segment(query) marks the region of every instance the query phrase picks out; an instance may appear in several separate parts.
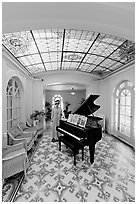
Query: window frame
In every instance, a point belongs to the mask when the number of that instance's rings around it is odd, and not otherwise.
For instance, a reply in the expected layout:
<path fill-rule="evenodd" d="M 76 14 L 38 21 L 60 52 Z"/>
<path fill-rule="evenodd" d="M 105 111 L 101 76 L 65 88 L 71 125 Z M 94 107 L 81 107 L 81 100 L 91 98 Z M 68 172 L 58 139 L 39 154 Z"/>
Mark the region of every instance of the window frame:
<path fill-rule="evenodd" d="M 12 77 L 8 82 L 7 89 L 6 88 L 7 104 L 7 130 L 8 130 L 14 126 L 18 123 L 20 122 L 21 116 L 21 89 L 18 82 L 15 78 Z M 9 110 L 11 110 L 11 113 L 9 113 Z M 10 101 L 9 99 L 10 97 Z"/>
<path fill-rule="evenodd" d="M 117 86 L 116 90 L 115 88 L 114 97 L 114 110 L 113 114 L 114 112 L 113 118 L 114 116 L 113 122 L 114 120 L 114 130 L 116 134 L 117 135 L 119 136 L 126 141 L 126 142 L 131 143 L 131 140 L 134 140 L 135 134 L 135 94 L 134 87 L 133 83 L 127 80 L 126 80 L 122 82 Z M 120 132 L 120 128 L 117 127 L 120 127 L 120 96 L 122 92 L 124 89 L 129 91 L 131 95 L 131 102 L 130 106 L 131 110 L 130 119 L 131 124 L 130 125 L 130 131 L 129 135 L 123 134 L 125 133 Z M 116 113 L 117 115 L 117 122 L 116 119 Z"/>

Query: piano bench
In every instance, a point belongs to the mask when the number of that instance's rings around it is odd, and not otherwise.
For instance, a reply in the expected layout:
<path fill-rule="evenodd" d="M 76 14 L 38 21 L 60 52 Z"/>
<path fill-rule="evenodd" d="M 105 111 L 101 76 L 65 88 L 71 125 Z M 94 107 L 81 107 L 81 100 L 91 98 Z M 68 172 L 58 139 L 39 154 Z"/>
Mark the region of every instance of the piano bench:
<path fill-rule="evenodd" d="M 82 162 L 84 159 L 84 146 L 79 144 L 76 142 L 71 140 L 71 142 L 67 137 L 61 136 L 59 138 L 59 151 L 61 151 L 61 141 L 63 143 L 72 150 L 74 157 L 74 165 L 76 165 L 76 156 L 79 152 L 80 149 L 82 149 Z"/>

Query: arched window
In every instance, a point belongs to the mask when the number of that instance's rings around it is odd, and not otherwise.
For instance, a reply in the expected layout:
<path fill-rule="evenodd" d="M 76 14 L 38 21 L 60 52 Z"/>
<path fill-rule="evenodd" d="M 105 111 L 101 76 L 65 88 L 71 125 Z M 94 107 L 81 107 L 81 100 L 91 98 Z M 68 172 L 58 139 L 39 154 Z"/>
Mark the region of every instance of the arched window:
<path fill-rule="evenodd" d="M 114 117 L 115 129 L 119 134 L 120 137 L 129 142 L 131 141 L 132 137 L 134 137 L 134 126 L 135 116 L 134 112 L 135 108 L 134 91 L 134 86 L 131 82 L 127 81 L 124 81 L 118 86 L 115 92 L 115 97 L 114 104 L 115 102 L 114 109 Z"/>
<path fill-rule="evenodd" d="M 6 91 L 7 101 L 7 130 L 8 130 L 20 121 L 21 113 L 21 104 L 20 102 L 21 100 L 20 87 L 18 83 L 15 78 L 11 78 L 8 83 Z"/>

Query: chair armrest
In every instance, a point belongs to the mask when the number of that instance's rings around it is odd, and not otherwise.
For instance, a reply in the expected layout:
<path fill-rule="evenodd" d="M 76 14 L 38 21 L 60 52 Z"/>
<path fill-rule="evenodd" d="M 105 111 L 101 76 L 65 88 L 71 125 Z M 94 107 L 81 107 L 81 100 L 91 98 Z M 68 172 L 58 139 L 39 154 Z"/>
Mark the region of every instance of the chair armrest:
<path fill-rule="evenodd" d="M 17 144 L 22 143 L 23 146 L 26 150 L 27 146 L 27 139 L 25 138 L 21 138 L 23 139 L 14 139 L 13 143 L 14 145 Z"/>
<path fill-rule="evenodd" d="M 24 143 L 20 143 L 15 145 L 9 146 L 10 145 L 5 146 L 2 150 L 3 155 L 7 154 L 8 153 L 22 149 L 24 145 L 22 144 Z"/>
<path fill-rule="evenodd" d="M 12 136 L 11 133 L 8 133 L 10 139 L 11 138 L 14 146 L 14 144 L 23 143 L 23 146 L 26 150 L 27 146 L 27 140 L 28 139 L 24 138 L 17 139 Z"/>
<path fill-rule="evenodd" d="M 25 137 L 23 138 L 33 137 L 33 133 L 31 132 L 23 131 L 21 134 L 21 136 Z"/>
<path fill-rule="evenodd" d="M 16 155 L 10 156 L 6 158 L 2 158 L 2 162 L 6 161 L 13 160 L 13 158 L 18 158 L 16 157 L 24 156 L 24 159 L 26 157 L 27 159 L 27 155 L 26 152 L 22 152 L 17 154 Z"/>

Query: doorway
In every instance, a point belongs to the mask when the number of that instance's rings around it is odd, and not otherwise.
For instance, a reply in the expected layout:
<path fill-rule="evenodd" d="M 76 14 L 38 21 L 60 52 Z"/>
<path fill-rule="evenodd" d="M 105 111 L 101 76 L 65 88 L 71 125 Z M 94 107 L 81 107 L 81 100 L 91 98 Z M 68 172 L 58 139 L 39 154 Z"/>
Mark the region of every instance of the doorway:
<path fill-rule="evenodd" d="M 135 102 L 134 91 L 134 87 L 132 83 L 128 81 L 124 81 L 118 86 L 115 92 L 115 115 L 114 113 L 115 119 L 115 131 L 118 136 L 122 139 L 129 144 L 133 146 L 134 145 L 135 133 L 135 124 L 134 126 L 135 118 Z"/>

